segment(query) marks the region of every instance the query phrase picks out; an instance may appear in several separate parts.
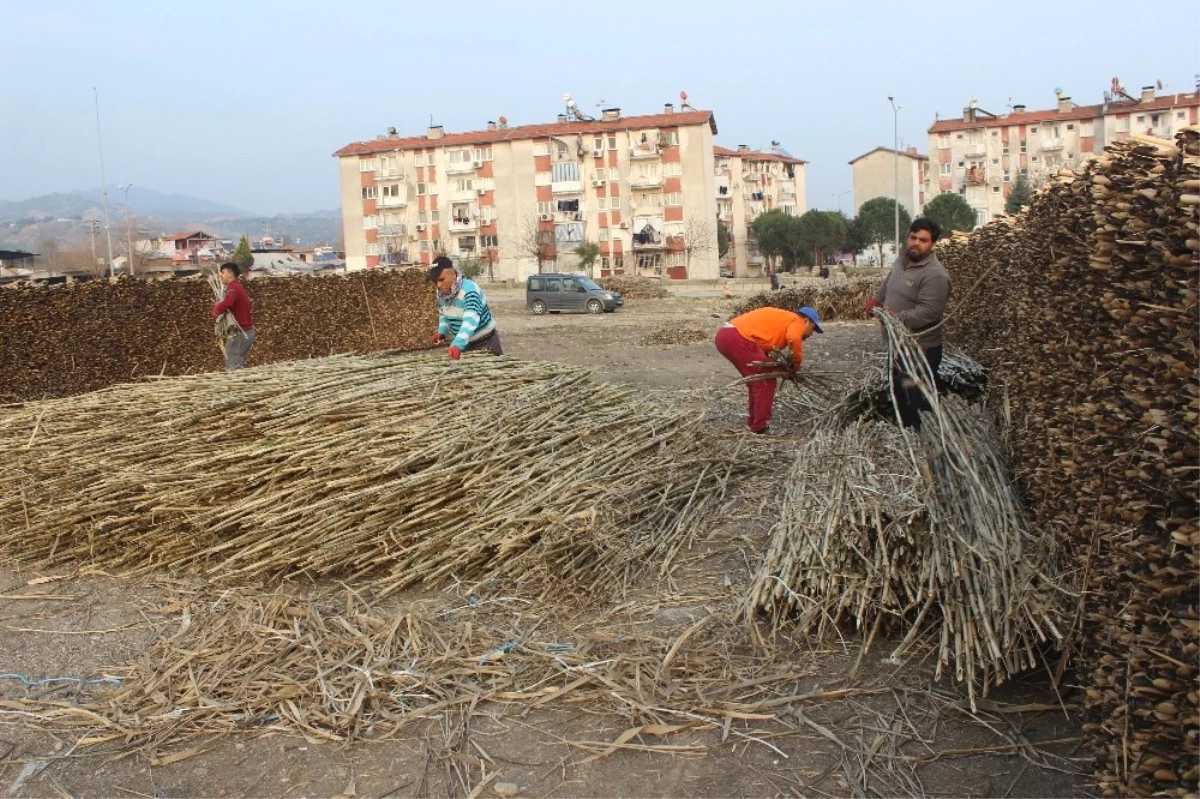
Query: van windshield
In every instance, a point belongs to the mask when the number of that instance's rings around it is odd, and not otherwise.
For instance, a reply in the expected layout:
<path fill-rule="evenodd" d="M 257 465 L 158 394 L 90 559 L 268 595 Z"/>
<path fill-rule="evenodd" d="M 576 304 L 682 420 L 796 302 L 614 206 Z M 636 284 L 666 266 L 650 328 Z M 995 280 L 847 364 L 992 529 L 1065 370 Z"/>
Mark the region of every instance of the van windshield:
<path fill-rule="evenodd" d="M 588 277 L 577 277 L 576 279 L 579 284 L 589 291 L 603 291 L 604 289 Z"/>

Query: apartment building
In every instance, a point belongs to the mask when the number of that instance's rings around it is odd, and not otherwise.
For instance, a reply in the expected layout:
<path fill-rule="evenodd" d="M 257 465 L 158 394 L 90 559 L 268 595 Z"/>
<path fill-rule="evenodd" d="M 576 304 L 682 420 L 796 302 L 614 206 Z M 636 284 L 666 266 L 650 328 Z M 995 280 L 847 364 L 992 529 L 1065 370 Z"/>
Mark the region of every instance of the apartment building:
<path fill-rule="evenodd" d="M 924 207 L 928 188 L 929 156 L 918 153 L 915 147 L 909 147 L 902 151 L 881 147 L 876 148 L 850 161 L 855 215 L 865 202 L 878 197 L 892 198 L 898 197 L 901 206 L 914 218 L 920 214 Z"/>
<path fill-rule="evenodd" d="M 740 277 L 754 277 L 763 275 L 764 259 L 755 242 L 750 226 L 756 216 L 776 208 L 790 215 L 800 216 L 806 212 L 806 188 L 804 168 L 807 162 L 789 155 L 775 143 L 770 151 L 755 150 L 740 144 L 735 151 L 721 147 L 714 147 L 714 167 L 717 214 L 731 232 L 730 249 L 722 263 L 722 270 Z"/>
<path fill-rule="evenodd" d="M 1063 168 L 1073 168 L 1110 143 L 1126 139 L 1135 133 L 1170 138 L 1183 126 L 1196 124 L 1200 118 L 1200 92 L 1156 96 L 1155 87 L 1144 87 L 1139 97 L 1128 96 L 1115 81 L 1111 92 L 1105 92 L 1105 101 L 1099 105 L 1075 106 L 1067 96 L 1059 96 L 1056 108 L 1029 112 L 1023 105 L 1013 105 L 1010 113 L 998 115 L 979 109 L 973 100 L 960 119 L 936 121 L 928 130 L 930 152 L 935 154 L 936 174 L 931 174 L 931 196 L 957 190 L 976 211 L 980 225 L 1004 212 L 1005 202 L 1018 175 L 1025 174 L 1034 187 Z"/>
<path fill-rule="evenodd" d="M 598 120 L 573 110 L 552 123 L 509 127 L 503 117 L 474 132 L 446 133 L 441 126 L 430 127 L 425 135 L 401 138 L 393 131 L 374 140 L 351 143 L 338 151 L 347 270 L 394 264 L 427 265 L 439 253 L 480 259 L 494 278 L 521 280 L 540 271 L 577 268 L 579 260 L 573 251 L 583 242 L 595 242 L 601 250 L 593 271 L 599 276 L 637 274 L 682 278 L 717 278 L 718 270 L 715 218 L 717 210 L 713 150 L 716 121 L 711 111 L 678 110 L 668 103 L 660 114 L 624 117 L 618 108 L 605 109 Z"/>

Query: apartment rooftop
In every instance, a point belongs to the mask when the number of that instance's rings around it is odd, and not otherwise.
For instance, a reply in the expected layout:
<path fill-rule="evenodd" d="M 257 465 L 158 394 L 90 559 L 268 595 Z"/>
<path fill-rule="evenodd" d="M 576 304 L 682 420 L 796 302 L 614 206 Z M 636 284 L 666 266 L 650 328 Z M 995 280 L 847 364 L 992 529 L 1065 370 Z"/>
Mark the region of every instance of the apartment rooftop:
<path fill-rule="evenodd" d="M 1029 111 L 1022 105 L 1015 105 L 1009 114 L 997 115 L 975 108 L 964 109 L 964 119 L 937 120 L 927 131 L 934 134 L 984 128 L 1063 121 L 1093 120 L 1104 115 L 1131 112 L 1139 113 L 1166 110 L 1182 106 L 1200 106 L 1200 92 L 1154 96 L 1151 87 L 1146 87 L 1141 98 L 1125 96 L 1102 104 L 1077 106 L 1070 102 L 1070 97 L 1061 97 L 1057 108 Z"/>
<path fill-rule="evenodd" d="M 566 135 L 582 135 L 655 128 L 707 124 L 715 135 L 718 129 L 712 111 L 680 111 L 638 116 L 621 117 L 618 109 L 609 109 L 603 118 L 596 120 L 574 120 L 510 127 L 489 122 L 487 129 L 460 133 L 445 133 L 441 126 L 432 126 L 426 135 L 402 137 L 393 134 L 373 140 L 354 142 L 336 151 L 333 155 L 339 157 L 439 147 L 472 146 L 501 142 L 544 138 Z"/>

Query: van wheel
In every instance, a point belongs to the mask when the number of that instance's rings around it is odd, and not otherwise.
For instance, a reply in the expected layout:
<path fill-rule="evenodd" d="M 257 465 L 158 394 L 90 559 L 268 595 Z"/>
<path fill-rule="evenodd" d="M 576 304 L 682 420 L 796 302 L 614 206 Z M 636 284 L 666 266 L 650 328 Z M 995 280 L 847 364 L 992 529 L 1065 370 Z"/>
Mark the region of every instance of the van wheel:
<path fill-rule="evenodd" d="M 544 315 L 548 310 L 545 302 L 540 300 L 535 300 L 531 305 L 531 310 L 534 315 Z"/>
<path fill-rule="evenodd" d="M 601 314 L 603 311 L 603 306 L 602 302 L 596 299 L 588 300 L 587 307 L 587 311 L 592 314 Z"/>

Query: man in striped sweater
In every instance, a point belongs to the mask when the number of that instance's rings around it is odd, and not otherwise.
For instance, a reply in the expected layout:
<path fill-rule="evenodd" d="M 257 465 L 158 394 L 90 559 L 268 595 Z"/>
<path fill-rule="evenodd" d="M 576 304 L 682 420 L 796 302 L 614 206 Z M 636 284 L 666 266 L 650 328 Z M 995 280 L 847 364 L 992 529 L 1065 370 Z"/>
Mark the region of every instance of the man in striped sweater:
<path fill-rule="evenodd" d="M 436 285 L 439 322 L 437 333 L 432 337 L 433 344 L 441 344 L 449 340 L 448 352 L 451 359 L 458 360 L 463 352 L 477 350 L 488 350 L 494 355 L 502 355 L 500 336 L 482 290 L 474 281 L 464 278 L 453 265 L 450 259 L 444 255 L 436 258 L 428 273 L 428 280 Z"/>

